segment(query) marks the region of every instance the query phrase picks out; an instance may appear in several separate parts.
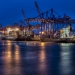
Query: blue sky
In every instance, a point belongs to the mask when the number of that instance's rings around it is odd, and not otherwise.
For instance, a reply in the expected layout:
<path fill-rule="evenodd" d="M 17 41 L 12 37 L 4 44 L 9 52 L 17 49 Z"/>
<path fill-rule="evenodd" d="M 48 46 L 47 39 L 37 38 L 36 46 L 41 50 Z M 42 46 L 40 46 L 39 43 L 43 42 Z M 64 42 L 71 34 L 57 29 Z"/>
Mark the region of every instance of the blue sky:
<path fill-rule="evenodd" d="M 34 2 L 35 0 L 0 0 L 0 22 L 3 26 L 13 24 L 16 22 L 19 23 L 19 20 L 23 20 L 24 18 L 22 14 L 22 9 L 24 9 L 24 11 L 27 17 L 29 18 L 30 17 L 34 17 L 38 15 L 37 10 L 36 12 L 36 8 Z M 44 13 L 46 10 L 50 10 L 52 8 L 58 13 L 61 15 L 66 14 L 70 16 L 74 19 L 75 19 L 75 7 L 74 3 L 75 5 L 75 0 L 36 0 L 40 8 Z"/>

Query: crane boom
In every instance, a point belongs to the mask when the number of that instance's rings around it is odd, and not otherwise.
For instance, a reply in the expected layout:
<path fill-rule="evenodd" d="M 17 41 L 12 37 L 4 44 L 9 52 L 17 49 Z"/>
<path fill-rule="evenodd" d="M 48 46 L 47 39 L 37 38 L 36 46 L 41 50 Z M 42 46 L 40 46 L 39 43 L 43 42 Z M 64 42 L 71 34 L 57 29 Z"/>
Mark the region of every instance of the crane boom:
<path fill-rule="evenodd" d="M 35 0 L 35 5 L 39 16 L 41 17 L 39 18 L 42 18 L 40 14 L 41 14 L 40 11 L 39 7 L 36 1 Z"/>
<path fill-rule="evenodd" d="M 24 10 L 22 8 L 22 13 L 24 17 L 24 21 L 25 20 L 27 19 L 25 13 L 24 15 Z"/>
<path fill-rule="evenodd" d="M 27 19 L 26 15 L 25 14 L 23 9 L 22 8 L 22 13 L 24 17 L 24 20 L 26 23 L 26 26 L 28 26 L 28 22 L 26 21 Z"/>

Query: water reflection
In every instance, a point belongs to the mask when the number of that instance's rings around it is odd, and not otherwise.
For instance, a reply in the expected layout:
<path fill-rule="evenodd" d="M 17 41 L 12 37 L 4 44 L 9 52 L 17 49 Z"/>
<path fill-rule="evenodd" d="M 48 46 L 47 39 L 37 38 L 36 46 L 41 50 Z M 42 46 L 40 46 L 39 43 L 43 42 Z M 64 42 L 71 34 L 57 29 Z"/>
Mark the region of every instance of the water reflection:
<path fill-rule="evenodd" d="M 4 75 L 6 74 L 7 75 L 11 73 L 11 68 L 12 56 L 12 52 L 11 54 L 12 50 L 11 52 L 12 45 L 11 47 L 11 42 L 10 41 L 10 46 L 8 45 L 7 44 L 4 54 L 3 52 L 4 60 Z M 9 42 L 6 43 L 9 44 Z"/>
<path fill-rule="evenodd" d="M 7 46 L 6 47 L 5 52 L 3 52 L 4 60 L 4 68 L 3 66 L 4 70 L 3 68 L 4 72 L 4 75 L 21 75 L 20 61 L 20 57 L 19 46 L 17 45 L 16 44 L 14 48 L 12 48 L 13 47 L 11 42 L 7 42 Z M 13 50 L 14 49 L 15 51 L 14 52 L 16 53 L 13 53 L 12 49 Z"/>
<path fill-rule="evenodd" d="M 41 43 L 40 51 L 39 56 L 39 69 L 38 69 L 40 74 L 38 75 L 47 75 L 47 69 L 46 58 L 45 45 L 45 43 Z"/>
<path fill-rule="evenodd" d="M 61 66 L 61 72 L 60 70 L 61 74 L 62 75 L 70 75 L 72 70 L 71 65 L 71 45 L 69 44 L 61 44 L 64 46 L 61 46 L 61 59 L 60 66 L 61 64 L 60 68 Z"/>
<path fill-rule="evenodd" d="M 21 42 L 16 42 L 14 45 L 14 43 L 10 41 L 6 42 L 7 41 L 3 42 L 2 41 L 2 46 L 0 45 L 1 48 L 0 53 L 0 59 L 1 57 L 0 61 L 1 59 L 0 64 L 0 73 L 2 72 L 4 74 L 0 74 L 0 75 L 71 75 L 74 70 L 73 70 L 75 67 L 74 68 L 75 62 L 75 50 L 72 46 L 74 45 L 72 44 L 55 44 L 40 42 L 36 43 L 38 42 L 25 42 L 27 43 Z M 4 46 L 3 44 L 4 42 Z M 75 45 L 74 46 L 75 48 Z"/>
<path fill-rule="evenodd" d="M 63 46 L 69 47 L 67 46 L 72 46 L 74 44 L 72 43 L 62 43 L 60 44 L 63 48 Z"/>
<path fill-rule="evenodd" d="M 18 45 L 15 45 L 15 63 L 18 59 L 18 63 L 20 60 L 20 49 Z"/>
<path fill-rule="evenodd" d="M 15 75 L 21 75 L 21 68 L 20 64 L 21 62 L 20 49 L 18 45 L 16 43 L 15 48 L 15 53 L 14 57 L 15 55 L 14 60 L 15 63 L 14 64 L 14 69 Z"/>

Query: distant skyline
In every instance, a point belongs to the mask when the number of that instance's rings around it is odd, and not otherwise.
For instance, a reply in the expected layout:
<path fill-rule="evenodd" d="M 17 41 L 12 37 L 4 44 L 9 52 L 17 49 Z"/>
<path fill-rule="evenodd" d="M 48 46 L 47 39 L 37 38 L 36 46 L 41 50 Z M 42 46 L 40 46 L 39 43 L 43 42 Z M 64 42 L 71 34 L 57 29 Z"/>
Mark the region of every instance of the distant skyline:
<path fill-rule="evenodd" d="M 0 0 L 0 22 L 3 26 L 13 24 L 16 22 L 19 23 L 20 20 L 24 20 L 24 18 L 22 14 L 22 9 L 23 9 L 27 17 L 28 18 L 37 16 L 38 14 L 36 10 L 36 8 L 34 2 L 35 0 Z M 58 13 L 61 15 L 65 14 L 69 15 L 72 19 L 75 19 L 75 9 L 74 4 L 75 6 L 75 0 L 36 0 L 40 8 L 44 13 L 46 10 L 50 10 L 52 8 Z"/>

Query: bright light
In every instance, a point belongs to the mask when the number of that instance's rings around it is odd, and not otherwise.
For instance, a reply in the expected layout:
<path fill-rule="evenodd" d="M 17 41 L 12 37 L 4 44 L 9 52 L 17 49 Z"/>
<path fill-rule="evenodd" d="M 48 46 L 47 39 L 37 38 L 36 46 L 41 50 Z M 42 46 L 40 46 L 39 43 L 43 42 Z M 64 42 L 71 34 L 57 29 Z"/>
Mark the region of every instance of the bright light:
<path fill-rule="evenodd" d="M 16 28 L 16 31 L 19 31 L 19 28 Z"/>
<path fill-rule="evenodd" d="M 71 31 L 70 33 L 70 26 L 66 27 L 68 28 L 62 28 L 64 29 L 60 30 L 60 38 L 71 38 L 70 35 Z M 72 36 L 72 35 L 71 34 L 71 36 Z"/>
<path fill-rule="evenodd" d="M 44 32 L 41 33 L 44 34 Z"/>
<path fill-rule="evenodd" d="M 11 28 L 7 28 L 7 29 L 8 34 L 11 30 L 12 32 Z"/>
<path fill-rule="evenodd" d="M 44 44 L 42 41 L 41 46 L 45 46 L 45 42 Z"/>
<path fill-rule="evenodd" d="M 45 33 L 43 32 L 42 32 L 43 35 Z M 40 33 L 41 35 L 41 32 L 39 32 Z"/>

